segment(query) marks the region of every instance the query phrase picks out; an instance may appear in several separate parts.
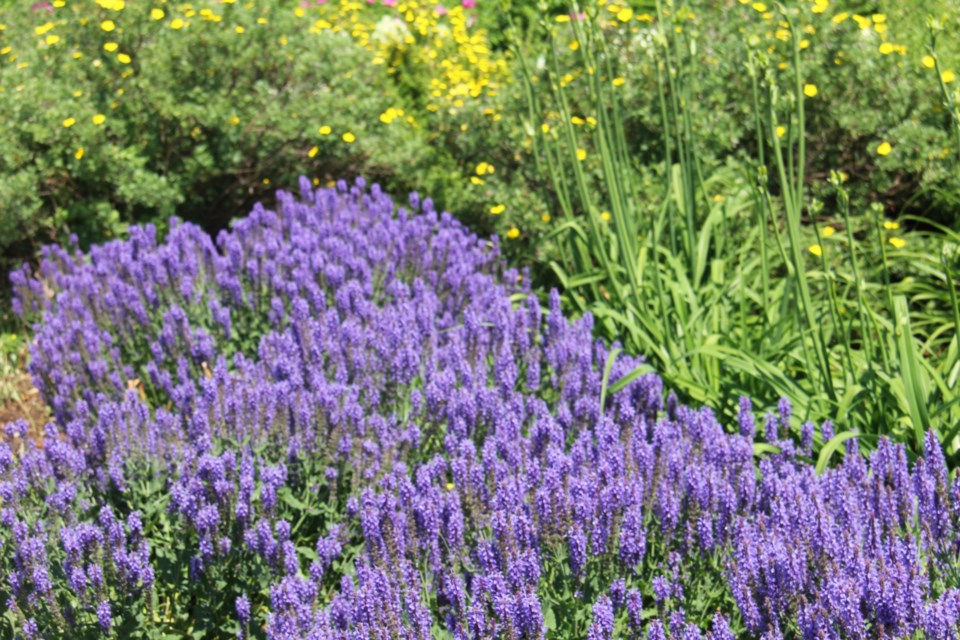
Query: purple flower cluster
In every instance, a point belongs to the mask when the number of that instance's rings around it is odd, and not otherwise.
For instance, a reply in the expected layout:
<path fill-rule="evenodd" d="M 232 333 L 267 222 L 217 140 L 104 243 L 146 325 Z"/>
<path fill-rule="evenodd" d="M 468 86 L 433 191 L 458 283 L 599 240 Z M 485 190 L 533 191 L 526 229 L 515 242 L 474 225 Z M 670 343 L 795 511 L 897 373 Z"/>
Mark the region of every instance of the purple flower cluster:
<path fill-rule="evenodd" d="M 779 452 L 755 462 L 753 408 L 743 399 L 739 424 L 726 431 L 709 410 L 679 405 L 653 373 L 638 377 L 600 403 L 610 351 L 592 337 L 592 318 L 568 322 L 555 292 L 543 309 L 519 272 L 502 267 L 496 244 L 473 237 L 449 215 L 414 195 L 406 209 L 360 181 L 315 191 L 304 181 L 300 201 L 282 192 L 277 213 L 259 208 L 213 242 L 193 225 L 174 225 L 163 243 L 149 227 L 85 254 L 51 247 L 38 271 L 13 274 L 19 312 L 36 321 L 31 372 L 56 414 L 41 446 L 0 444 L 1 543 L 0 588 L 24 630 L 48 631 L 81 616 L 104 632 L 126 615 L 133 597 L 147 611 L 174 588 L 157 571 L 158 562 L 177 554 L 161 545 L 182 545 L 193 584 L 224 571 L 238 583 L 222 612 L 236 620 L 238 636 L 264 624 L 269 638 L 432 638 L 441 629 L 456 639 L 570 637 L 728 640 L 741 638 L 957 638 L 960 633 L 960 481 L 950 480 L 937 440 L 931 435 L 924 458 L 911 466 L 902 447 L 884 441 L 866 461 L 851 442 L 842 465 L 819 476 L 804 461 L 815 435 L 812 424 L 794 427 L 785 401 L 767 418 L 762 434 Z M 630 374 L 642 362 L 619 354 L 610 364 L 610 382 Z"/>

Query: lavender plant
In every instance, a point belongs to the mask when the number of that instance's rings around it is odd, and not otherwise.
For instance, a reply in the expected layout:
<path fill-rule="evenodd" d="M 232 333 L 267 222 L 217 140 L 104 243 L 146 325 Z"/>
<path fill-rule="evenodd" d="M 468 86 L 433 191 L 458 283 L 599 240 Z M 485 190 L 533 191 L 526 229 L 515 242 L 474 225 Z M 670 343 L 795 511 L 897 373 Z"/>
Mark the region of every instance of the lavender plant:
<path fill-rule="evenodd" d="M 363 181 L 315 191 L 304 180 L 299 200 L 281 191 L 276 213 L 259 208 L 213 242 L 192 225 L 176 225 L 163 243 L 149 227 L 133 231 L 130 239 L 81 252 L 51 247 L 37 271 L 14 273 L 17 310 L 34 325 L 31 372 L 55 413 L 41 443 L 26 439 L 26 424 L 8 424 L 0 450 L 0 586 L 5 635 L 93 637 L 384 638 L 664 638 L 722 640 L 737 638 L 957 638 L 960 631 L 960 481 L 949 477 L 938 439 L 929 435 L 924 457 L 911 465 L 903 445 L 882 441 L 865 460 L 849 438 L 843 463 L 818 475 L 809 462 L 814 440 L 831 441 L 832 426 L 795 425 L 788 402 L 758 420 L 748 400 L 742 399 L 738 425 L 728 433 L 709 409 L 681 406 L 654 374 L 636 375 L 640 361 L 594 340 L 590 315 L 569 323 L 554 292 L 543 309 L 522 274 L 501 264 L 497 239 L 481 240 L 415 193 L 403 208 Z"/>

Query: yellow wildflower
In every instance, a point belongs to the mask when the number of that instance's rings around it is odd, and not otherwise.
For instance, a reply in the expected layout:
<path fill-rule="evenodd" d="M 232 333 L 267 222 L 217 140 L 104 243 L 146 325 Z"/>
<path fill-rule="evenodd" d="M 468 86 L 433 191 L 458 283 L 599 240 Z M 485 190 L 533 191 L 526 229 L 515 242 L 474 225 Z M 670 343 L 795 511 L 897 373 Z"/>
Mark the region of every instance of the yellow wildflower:
<path fill-rule="evenodd" d="M 103 46 L 104 50 L 108 52 L 113 52 L 117 50 L 119 46 L 119 44 L 115 42 L 106 42 Z"/>
<path fill-rule="evenodd" d="M 116 27 L 114 22 L 111 20 L 105 20 L 100 23 L 101 29 L 106 32 L 110 32 L 114 31 Z"/>
<path fill-rule="evenodd" d="M 100 125 L 104 123 L 107 117 L 103 114 L 97 114 L 92 117 L 92 121 L 94 125 Z"/>
<path fill-rule="evenodd" d="M 625 23 L 630 21 L 633 17 L 634 13 L 632 8 L 627 7 L 620 10 L 617 14 L 617 19 L 621 22 Z"/>
<path fill-rule="evenodd" d="M 586 158 L 587 154 L 586 150 L 582 149 L 577 149 L 576 153 L 578 161 L 584 161 Z"/>
<path fill-rule="evenodd" d="M 520 235 L 520 231 L 517 227 L 512 227 L 506 234 L 507 238 L 511 239 L 515 239 L 519 237 Z"/>
<path fill-rule="evenodd" d="M 892 146 L 889 142 L 885 141 L 879 145 L 876 149 L 877 154 L 881 156 L 886 156 L 890 154 L 892 150 Z"/>
<path fill-rule="evenodd" d="M 153 8 L 150 13 L 151 18 L 156 21 L 162 20 L 165 16 L 163 9 L 157 8 Z"/>
<path fill-rule="evenodd" d="M 320 135 L 329 135 L 333 132 L 331 127 L 327 125 L 322 125 L 324 126 L 319 127 L 318 131 Z"/>
<path fill-rule="evenodd" d="M 172 29 L 177 30 L 181 29 L 185 24 L 183 20 L 179 18 L 175 18 L 175 19 L 171 21 L 170 26 Z"/>
<path fill-rule="evenodd" d="M 481 178 L 477 176 L 471 176 L 470 179 L 471 183 L 475 185 L 481 185 L 485 184 L 485 181 Z"/>
<path fill-rule="evenodd" d="M 883 227 L 888 230 L 896 230 L 900 227 L 899 223 L 895 221 L 890 221 L 888 220 L 883 222 Z"/>
<path fill-rule="evenodd" d="M 750 6 L 756 11 L 762 13 L 767 11 L 767 5 L 762 2 L 755 2 Z"/>
<path fill-rule="evenodd" d="M 782 126 L 777 126 L 776 131 L 777 136 L 781 138 L 785 136 L 787 131 L 786 127 L 781 125 Z"/>
<path fill-rule="evenodd" d="M 83 158 L 84 154 L 84 150 L 81 146 L 81 148 L 78 148 L 74 154 L 74 156 L 77 160 L 81 160 Z"/>
<path fill-rule="evenodd" d="M 342 136 L 343 141 L 349 144 L 349 143 L 353 143 L 356 139 L 355 135 L 350 132 L 345 132 Z"/>
<path fill-rule="evenodd" d="M 836 230 L 833 226 L 827 225 L 822 228 L 821 233 L 823 237 L 830 237 L 835 234 Z"/>
<path fill-rule="evenodd" d="M 895 47 L 892 43 L 888 42 L 883 42 L 879 48 L 879 52 L 884 55 L 888 55 L 892 53 L 895 49 Z"/>
<path fill-rule="evenodd" d="M 945 70 L 941 75 L 942 81 L 946 84 L 952 83 L 955 79 L 955 75 L 954 71 L 950 70 Z"/>
<path fill-rule="evenodd" d="M 60 41 L 60 37 L 54 34 L 46 35 L 45 42 L 48 46 L 56 44 Z"/>
<path fill-rule="evenodd" d="M 117 54 L 117 60 L 122 64 L 130 64 L 132 60 L 128 54 L 124 53 Z"/>
<path fill-rule="evenodd" d="M 505 205 L 501 204 L 493 205 L 489 210 L 492 215 L 499 215 L 503 213 L 506 209 Z"/>
<path fill-rule="evenodd" d="M 308 157 L 311 158 L 315 157 L 318 153 L 319 152 L 319 148 L 317 146 L 313 146 L 308 152 Z"/>
<path fill-rule="evenodd" d="M 922 66 L 928 69 L 933 69 L 936 65 L 936 61 L 934 57 L 930 55 L 926 55 L 922 57 L 921 62 Z"/>
<path fill-rule="evenodd" d="M 625 78 L 621 77 L 616 77 L 618 78 L 615 78 L 611 81 L 613 86 L 618 87 L 623 86 L 626 82 Z"/>
<path fill-rule="evenodd" d="M 69 128 L 73 126 L 76 122 L 75 118 L 71 117 L 64 119 L 62 123 L 62 124 L 65 128 Z"/>
<path fill-rule="evenodd" d="M 548 223 L 552 219 L 550 215 L 548 214 L 541 214 L 541 219 L 544 223 Z"/>
<path fill-rule="evenodd" d="M 904 239 L 897 237 L 892 237 L 887 241 L 894 247 L 898 249 L 905 247 L 906 242 Z"/>
<path fill-rule="evenodd" d="M 813 244 L 808 247 L 808 251 L 815 256 L 819 257 L 822 256 L 822 247 L 818 244 Z"/>
<path fill-rule="evenodd" d="M 803 91 L 806 96 L 812 98 L 818 96 L 818 87 L 814 84 L 808 83 L 803 86 Z"/>

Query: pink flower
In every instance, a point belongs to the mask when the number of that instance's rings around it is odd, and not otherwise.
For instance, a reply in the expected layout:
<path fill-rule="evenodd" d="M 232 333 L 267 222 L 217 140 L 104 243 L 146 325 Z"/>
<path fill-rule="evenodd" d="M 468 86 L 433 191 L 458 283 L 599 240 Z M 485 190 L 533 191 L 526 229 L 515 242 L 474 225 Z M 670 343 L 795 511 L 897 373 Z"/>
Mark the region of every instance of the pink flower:
<path fill-rule="evenodd" d="M 444 5 L 440 4 L 439 4 L 434 7 L 434 11 L 437 15 L 442 16 L 448 14 L 448 10 Z"/>
<path fill-rule="evenodd" d="M 475 7 L 476 5 L 476 0 L 462 0 L 461 5 L 466 9 L 471 9 Z"/>

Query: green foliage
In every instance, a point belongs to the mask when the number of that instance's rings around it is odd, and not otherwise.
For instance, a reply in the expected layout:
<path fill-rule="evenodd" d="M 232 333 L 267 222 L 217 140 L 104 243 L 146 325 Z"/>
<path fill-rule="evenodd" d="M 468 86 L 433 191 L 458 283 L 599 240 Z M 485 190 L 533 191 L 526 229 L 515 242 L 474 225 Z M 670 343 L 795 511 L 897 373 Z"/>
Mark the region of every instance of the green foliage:
<path fill-rule="evenodd" d="M 733 416 L 740 393 L 773 404 L 780 395 L 791 399 L 799 420 L 837 420 L 843 428 L 860 430 L 868 447 L 877 435 L 891 435 L 920 453 L 925 430 L 936 427 L 955 465 L 958 452 L 955 386 L 957 373 L 955 267 L 940 251 L 955 235 L 934 220 L 954 215 L 935 211 L 950 198 L 949 119 L 919 116 L 939 99 L 889 46 L 879 53 L 877 32 L 852 25 L 857 38 L 844 36 L 842 14 L 827 22 L 824 47 L 840 72 L 808 58 L 820 49 L 805 36 L 820 33 L 808 8 L 792 4 L 760 22 L 778 30 L 773 42 L 749 34 L 746 46 L 703 47 L 713 22 L 671 3 L 650 3 L 650 24 L 632 38 L 649 55 L 647 64 L 628 66 L 630 46 L 622 27 L 596 7 L 570 4 L 569 13 L 586 15 L 559 28 L 548 15 L 539 27 L 550 43 L 544 65 L 523 67 L 529 107 L 528 128 L 534 135 L 539 166 L 550 176 L 546 197 L 564 215 L 551 234 L 559 241 L 547 258 L 571 308 L 596 315 L 602 333 L 645 355 L 671 388 Z M 921 207 L 936 218 L 904 217 L 904 229 L 884 217 L 884 203 L 902 208 Z M 893 76 L 905 89 L 896 96 L 868 79 Z M 822 467 L 842 442 L 841 438 L 823 449 Z M 634 84 L 637 68 L 642 104 L 637 94 L 617 90 Z M 848 72 L 867 79 L 867 88 L 852 85 Z M 883 25 L 883 18 L 858 18 L 857 24 Z M 756 11 L 744 7 L 748 34 Z M 865 91 L 873 106 L 861 103 L 853 91 Z M 521 62 L 534 59 L 529 51 L 518 51 Z M 895 104 L 877 108 L 881 94 Z M 742 68 L 739 78 L 724 72 Z M 645 130 L 638 144 L 632 134 Z"/>

